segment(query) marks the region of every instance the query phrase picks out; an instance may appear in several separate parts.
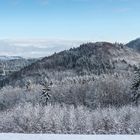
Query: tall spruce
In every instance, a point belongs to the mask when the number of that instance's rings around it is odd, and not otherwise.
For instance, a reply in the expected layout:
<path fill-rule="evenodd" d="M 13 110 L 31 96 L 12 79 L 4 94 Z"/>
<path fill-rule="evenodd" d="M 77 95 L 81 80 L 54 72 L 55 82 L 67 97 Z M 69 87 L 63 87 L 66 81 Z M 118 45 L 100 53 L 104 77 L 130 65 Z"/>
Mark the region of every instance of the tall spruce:
<path fill-rule="evenodd" d="M 48 81 L 46 77 L 42 83 L 41 81 L 42 88 L 43 86 L 41 96 L 41 101 L 42 105 L 47 105 L 49 100 L 51 96 L 51 87 L 53 83 Z"/>
<path fill-rule="evenodd" d="M 32 83 L 31 80 L 29 80 L 27 81 L 25 87 L 26 85 L 26 90 L 29 91 L 31 91 L 32 87 Z"/>
<path fill-rule="evenodd" d="M 137 105 L 138 105 L 140 98 L 140 67 L 136 69 L 135 73 L 135 77 L 132 84 L 132 101 Z"/>

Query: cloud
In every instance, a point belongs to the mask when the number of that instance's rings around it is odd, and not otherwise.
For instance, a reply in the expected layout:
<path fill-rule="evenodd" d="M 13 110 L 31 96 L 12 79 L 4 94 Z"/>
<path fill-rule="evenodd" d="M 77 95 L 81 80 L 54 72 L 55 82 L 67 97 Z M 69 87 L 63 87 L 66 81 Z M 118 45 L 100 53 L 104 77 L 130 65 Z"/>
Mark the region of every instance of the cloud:
<path fill-rule="evenodd" d="M 31 57 L 33 57 L 34 58 L 47 56 L 53 54 L 55 52 L 59 52 L 63 50 L 69 49 L 70 48 L 79 46 L 82 42 L 81 41 L 77 41 L 59 40 L 45 40 L 47 39 L 41 40 L 31 40 L 27 39 L 29 40 L 0 40 L 0 55 L 13 56 Z"/>

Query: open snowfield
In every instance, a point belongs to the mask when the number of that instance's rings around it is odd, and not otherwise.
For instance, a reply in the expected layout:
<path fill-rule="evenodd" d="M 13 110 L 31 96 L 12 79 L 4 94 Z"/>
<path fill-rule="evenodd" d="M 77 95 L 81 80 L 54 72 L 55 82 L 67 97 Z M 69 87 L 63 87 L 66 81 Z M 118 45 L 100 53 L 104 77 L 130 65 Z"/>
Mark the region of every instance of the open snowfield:
<path fill-rule="evenodd" d="M 0 134 L 0 140 L 140 140 L 140 136 L 136 135 L 135 136 L 129 135 L 113 135 L 115 136 L 111 135 L 56 135 L 40 134 Z"/>

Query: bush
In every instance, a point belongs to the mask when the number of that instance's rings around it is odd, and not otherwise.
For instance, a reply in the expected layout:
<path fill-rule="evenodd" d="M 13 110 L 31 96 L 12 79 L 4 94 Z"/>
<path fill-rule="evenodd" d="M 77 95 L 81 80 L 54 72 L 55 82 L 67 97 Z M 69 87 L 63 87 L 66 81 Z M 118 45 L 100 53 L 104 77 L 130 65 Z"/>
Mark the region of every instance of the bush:
<path fill-rule="evenodd" d="M 117 77 L 113 75 L 102 75 L 98 77 L 96 76 L 87 76 L 71 78 L 66 79 L 61 82 L 57 83 L 52 89 L 52 101 L 55 102 L 61 103 L 72 104 L 76 106 L 79 105 L 83 105 L 89 107 L 94 108 L 94 109 L 100 106 L 101 107 L 115 106 L 117 107 L 129 104 L 131 103 L 131 88 L 130 90 L 131 83 L 131 79 L 128 77 L 119 76 Z"/>
<path fill-rule="evenodd" d="M 0 110 L 2 110 L 10 108 L 18 104 L 23 103 L 29 102 L 30 103 L 35 104 L 39 103 L 40 99 L 41 89 L 40 91 L 41 87 L 37 85 L 34 85 L 32 90 L 30 91 L 26 90 L 26 88 L 15 87 L 15 88 L 8 86 L 9 87 L 4 87 L 4 88 L 0 90 Z"/>

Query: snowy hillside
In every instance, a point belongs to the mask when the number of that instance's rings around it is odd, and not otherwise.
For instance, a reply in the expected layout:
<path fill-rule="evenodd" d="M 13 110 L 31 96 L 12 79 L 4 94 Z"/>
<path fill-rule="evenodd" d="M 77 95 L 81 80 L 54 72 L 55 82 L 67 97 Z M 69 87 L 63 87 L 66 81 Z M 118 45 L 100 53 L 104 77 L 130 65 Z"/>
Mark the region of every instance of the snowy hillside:
<path fill-rule="evenodd" d="M 41 59 L 25 67 L 6 76 L 0 80 L 0 132 L 3 133 L 46 134 L 81 134 L 85 135 L 106 134 L 130 134 L 135 135 L 140 134 L 140 118 L 139 120 L 140 112 L 140 70 L 138 66 L 140 58 L 140 54 L 122 44 L 114 43 L 114 44 L 106 42 L 97 42 L 95 43 L 89 43 L 83 44 L 78 47 L 63 51 Z M 87 139 L 87 140 L 94 139 L 104 139 L 96 136 L 60 135 L 18 135 L 9 134 L 4 136 L 17 140 L 15 138 L 16 136 L 18 140 L 30 139 L 40 140 L 45 139 L 78 139 L 82 140 Z M 7 66 L 19 66 L 14 64 L 12 65 L 8 63 Z M 105 140 L 110 140 L 107 136 Z M 115 138 L 118 139 L 117 135 Z"/>
<path fill-rule="evenodd" d="M 81 74 L 79 75 L 88 74 L 94 74 L 98 75 L 106 73 L 115 73 L 116 71 L 123 72 L 132 71 L 138 66 L 140 58 L 140 54 L 136 52 L 132 49 L 128 48 L 122 44 L 115 43 L 115 44 L 107 42 L 98 42 L 94 43 L 89 43 L 83 44 L 76 48 L 70 48 L 72 49 L 61 51 L 63 52 L 56 53 L 48 57 L 44 57 L 44 58 L 26 67 L 15 73 L 14 73 L 2 81 L 0 83 L 1 86 L 10 85 L 12 85 L 18 82 L 18 85 L 22 79 L 26 80 L 29 79 L 36 83 L 39 82 L 41 77 L 50 77 L 50 71 L 55 73 L 60 71 L 62 72 L 66 72 L 70 71 L 73 74 Z"/>

